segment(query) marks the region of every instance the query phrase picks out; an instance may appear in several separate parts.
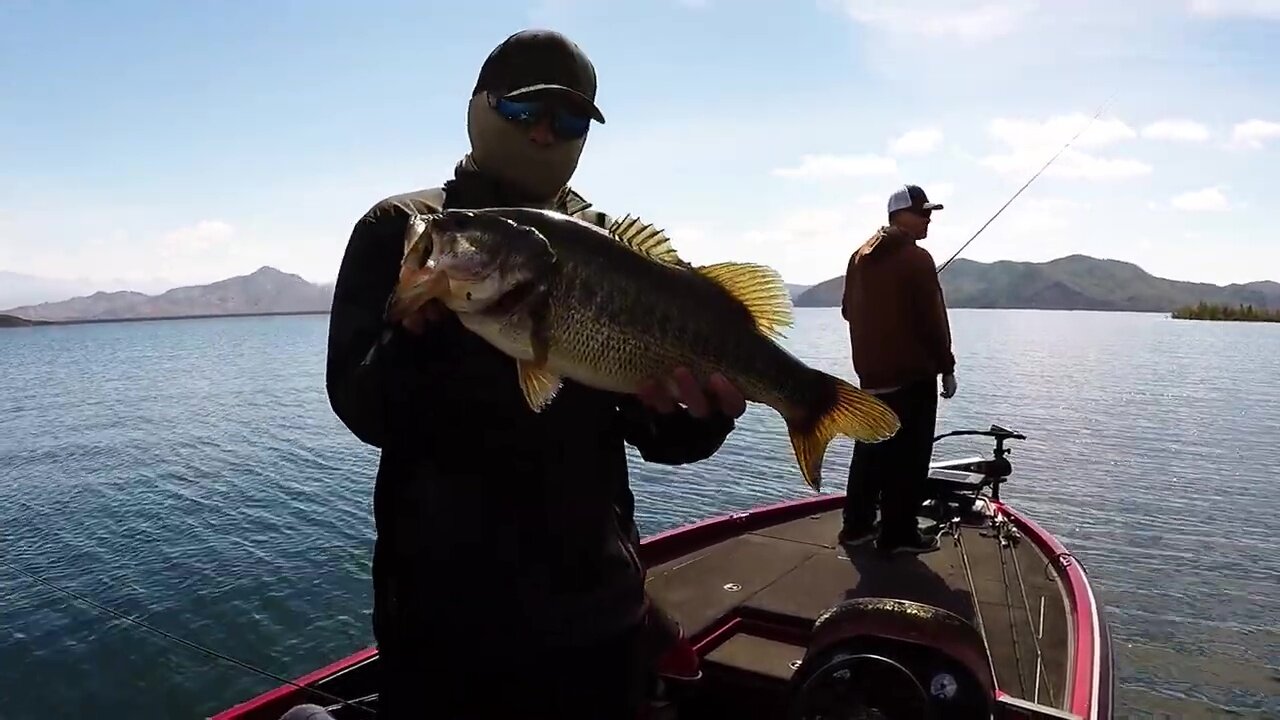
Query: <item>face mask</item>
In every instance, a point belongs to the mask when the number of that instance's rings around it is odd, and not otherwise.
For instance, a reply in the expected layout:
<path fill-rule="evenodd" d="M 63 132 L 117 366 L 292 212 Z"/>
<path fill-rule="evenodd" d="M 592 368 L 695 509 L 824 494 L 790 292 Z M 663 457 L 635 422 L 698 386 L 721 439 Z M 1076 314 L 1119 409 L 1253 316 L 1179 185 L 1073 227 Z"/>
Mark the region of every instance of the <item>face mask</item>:
<path fill-rule="evenodd" d="M 471 147 L 471 158 L 479 170 L 534 198 L 546 200 L 554 197 L 569 181 L 575 171 L 586 140 L 585 136 L 573 141 L 561 141 L 549 146 L 538 145 L 528 140 L 528 129 L 503 118 L 490 107 L 484 93 L 477 93 L 471 100 L 468 108 L 467 123 Z"/>

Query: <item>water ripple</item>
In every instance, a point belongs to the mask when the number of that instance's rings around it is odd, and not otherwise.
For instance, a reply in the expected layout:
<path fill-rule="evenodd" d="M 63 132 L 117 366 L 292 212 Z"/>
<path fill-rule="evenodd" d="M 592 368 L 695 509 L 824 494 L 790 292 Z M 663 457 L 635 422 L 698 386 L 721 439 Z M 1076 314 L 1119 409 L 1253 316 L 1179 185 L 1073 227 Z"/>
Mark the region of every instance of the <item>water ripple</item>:
<path fill-rule="evenodd" d="M 255 318 L 25 329 L 0 333 L 7 374 L 0 378 L 0 551 L 6 558 L 127 613 L 285 675 L 296 675 L 369 643 L 371 495 L 378 454 L 354 439 L 331 413 L 323 388 L 326 318 Z M 1269 379 L 1280 350 L 1280 327 L 1170 321 L 1153 315 L 960 310 L 952 312 L 961 392 L 939 408 L 939 430 L 1000 422 L 1030 435 L 1014 449 L 1015 476 L 1004 492 L 1062 539 L 1088 567 L 1114 624 L 1122 699 L 1138 708 L 1177 703 L 1280 716 L 1276 679 L 1280 656 L 1280 557 L 1270 546 L 1280 529 L 1272 480 L 1280 448 L 1266 441 L 1280 422 L 1280 388 Z M 274 685 L 90 610 L 12 574 L 0 572 L 0 692 L 8 718 L 79 716 L 187 717 L 205 714 Z M 704 462 L 670 469 L 633 460 L 638 519 L 646 535 L 706 516 L 807 495 L 781 419 L 769 408 L 752 406 L 720 454 Z M 801 310 L 787 347 L 818 368 L 852 379 L 846 332 L 835 310 Z M 823 463 L 826 487 L 841 490 L 853 447 L 838 438 Z M 985 442 L 956 438 L 940 448 L 949 455 L 985 451 Z M 63 692 L 47 693 L 47 677 L 76 678 Z"/>

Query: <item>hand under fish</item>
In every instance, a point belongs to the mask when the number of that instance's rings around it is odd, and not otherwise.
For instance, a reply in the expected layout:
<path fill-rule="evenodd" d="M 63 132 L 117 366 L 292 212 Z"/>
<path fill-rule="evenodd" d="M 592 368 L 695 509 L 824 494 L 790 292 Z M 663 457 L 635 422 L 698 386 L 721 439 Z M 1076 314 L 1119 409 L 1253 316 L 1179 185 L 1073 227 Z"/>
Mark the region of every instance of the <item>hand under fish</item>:
<path fill-rule="evenodd" d="M 637 393 L 642 403 L 656 412 L 665 413 L 673 412 L 677 407 L 677 403 L 686 407 L 692 416 L 703 419 L 715 411 L 727 417 L 736 419 L 746 412 L 746 401 L 743 395 L 723 374 L 715 373 L 710 376 L 705 384 L 700 384 L 691 371 L 685 367 L 679 367 L 674 370 L 670 379 L 666 382 L 651 379 L 640 384 Z"/>

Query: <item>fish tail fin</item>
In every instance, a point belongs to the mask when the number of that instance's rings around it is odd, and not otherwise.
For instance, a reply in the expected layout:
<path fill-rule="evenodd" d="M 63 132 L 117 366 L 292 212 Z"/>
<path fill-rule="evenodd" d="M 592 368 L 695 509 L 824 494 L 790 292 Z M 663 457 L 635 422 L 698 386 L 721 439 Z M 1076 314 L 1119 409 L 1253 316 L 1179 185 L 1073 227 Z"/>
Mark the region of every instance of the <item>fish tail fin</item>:
<path fill-rule="evenodd" d="M 838 434 L 865 442 L 878 442 L 893 436 L 900 427 L 900 421 L 894 411 L 877 398 L 842 379 L 814 369 L 814 391 L 803 412 L 785 417 L 796 458 L 806 483 L 812 490 L 820 490 L 822 465 L 828 445 Z"/>

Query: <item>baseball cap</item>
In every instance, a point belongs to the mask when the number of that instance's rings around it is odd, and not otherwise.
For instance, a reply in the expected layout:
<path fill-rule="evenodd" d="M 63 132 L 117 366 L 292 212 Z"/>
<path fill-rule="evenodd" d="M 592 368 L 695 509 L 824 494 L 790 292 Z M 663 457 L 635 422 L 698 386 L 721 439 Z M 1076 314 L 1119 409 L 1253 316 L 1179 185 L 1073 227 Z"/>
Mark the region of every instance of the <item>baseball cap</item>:
<path fill-rule="evenodd" d="M 512 101 L 524 101 L 544 99 L 558 99 L 583 115 L 604 123 L 604 117 L 595 103 L 597 80 L 593 64 L 578 46 L 560 33 L 550 30 L 529 29 L 511 35 L 493 50 L 482 65 L 473 94 L 484 91 Z"/>
<path fill-rule="evenodd" d="M 925 210 L 940 210 L 944 208 L 943 204 L 929 202 L 926 193 L 917 185 L 907 184 L 895 191 L 888 200 L 887 208 L 889 213 L 904 209 Z"/>

